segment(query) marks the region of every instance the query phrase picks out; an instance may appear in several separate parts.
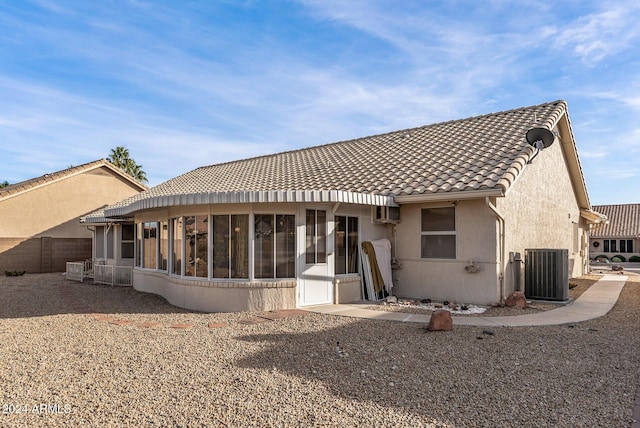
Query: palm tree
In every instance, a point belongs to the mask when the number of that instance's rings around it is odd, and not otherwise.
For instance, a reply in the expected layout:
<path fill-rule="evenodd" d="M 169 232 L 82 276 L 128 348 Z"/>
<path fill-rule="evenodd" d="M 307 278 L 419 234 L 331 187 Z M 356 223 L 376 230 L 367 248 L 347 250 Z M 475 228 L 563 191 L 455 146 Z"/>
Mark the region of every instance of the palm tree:
<path fill-rule="evenodd" d="M 148 182 L 146 174 L 142 169 L 142 165 L 138 165 L 135 160 L 130 157 L 128 149 L 122 146 L 119 146 L 111 150 L 108 160 L 123 171 L 139 181 L 144 183 Z"/>

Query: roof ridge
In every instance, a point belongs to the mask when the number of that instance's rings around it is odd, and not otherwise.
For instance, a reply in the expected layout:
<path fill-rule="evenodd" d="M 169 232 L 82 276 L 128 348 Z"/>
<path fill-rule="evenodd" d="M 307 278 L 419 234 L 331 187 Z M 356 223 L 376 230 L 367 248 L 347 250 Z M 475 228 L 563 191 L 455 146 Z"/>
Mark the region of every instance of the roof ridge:
<path fill-rule="evenodd" d="M 21 188 L 26 186 L 31 183 L 36 182 L 43 179 L 59 175 L 67 175 L 74 170 L 81 169 L 79 168 L 85 169 L 96 164 L 101 163 L 106 160 L 103 158 L 75 166 L 73 166 L 60 170 L 47 173 L 25 180 L 12 184 L 0 189 L 0 196 L 1 198 L 4 194 L 15 193 Z"/>
<path fill-rule="evenodd" d="M 39 176 L 15 183 L 0 189 L 0 199 L 7 196 L 17 194 L 37 186 L 59 179 L 69 176 L 73 174 L 88 170 L 94 167 L 105 166 L 114 170 L 124 176 L 128 175 L 118 168 L 105 158 L 101 158 L 99 159 L 82 164 L 70 167 L 57 171 L 46 173 Z M 139 182 L 134 178 L 129 176 L 132 182 L 136 182 L 142 187 L 147 189 L 149 187 Z"/>
<path fill-rule="evenodd" d="M 322 189 L 331 192 L 345 192 L 351 195 L 410 197 L 445 197 L 461 191 L 489 193 L 502 196 L 518 179 L 534 151 L 524 136 L 531 127 L 541 126 L 551 130 L 567 112 L 566 102 L 557 101 L 398 130 L 380 134 L 204 166 L 182 174 L 117 204 L 107 210 L 119 208 L 118 215 L 130 213 L 137 210 L 184 204 L 227 203 L 218 198 L 218 194 L 233 195 L 224 201 L 248 201 L 246 194 L 257 191 L 259 201 L 265 193 L 275 192 L 274 202 L 292 201 L 289 196 L 278 193 L 284 191 L 307 192 Z"/>

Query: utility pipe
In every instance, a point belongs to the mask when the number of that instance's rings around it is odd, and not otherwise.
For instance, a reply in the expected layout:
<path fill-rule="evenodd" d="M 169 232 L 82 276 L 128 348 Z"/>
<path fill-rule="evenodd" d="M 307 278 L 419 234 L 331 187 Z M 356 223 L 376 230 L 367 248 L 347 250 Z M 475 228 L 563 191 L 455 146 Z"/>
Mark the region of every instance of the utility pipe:
<path fill-rule="evenodd" d="M 496 206 L 491 203 L 490 197 L 486 196 L 485 199 L 486 205 L 493 211 L 497 218 L 499 226 L 499 248 L 500 246 L 499 255 L 499 263 L 500 303 L 504 303 L 504 282 L 505 260 L 505 224 L 504 217 L 499 211 Z"/>

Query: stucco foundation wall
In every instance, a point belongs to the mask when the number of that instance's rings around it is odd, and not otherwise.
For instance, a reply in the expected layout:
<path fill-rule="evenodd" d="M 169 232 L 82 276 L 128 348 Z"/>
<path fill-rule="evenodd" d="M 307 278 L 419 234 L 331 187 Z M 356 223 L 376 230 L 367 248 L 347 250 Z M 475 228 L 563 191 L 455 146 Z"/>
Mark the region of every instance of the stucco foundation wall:
<path fill-rule="evenodd" d="M 391 237 L 392 243 L 396 243 L 397 256 L 402 268 L 394 270 L 394 276 L 397 280 L 395 294 L 401 297 L 418 298 L 429 298 L 433 300 L 453 300 L 466 303 L 486 304 L 498 301 L 500 297 L 497 274 L 497 235 L 496 218 L 483 201 L 459 201 L 456 205 L 456 220 L 457 254 L 456 259 L 421 259 L 421 209 L 431 207 L 453 206 L 451 201 L 435 204 L 402 204 L 400 213 L 401 221 L 396 228 L 395 237 Z M 478 273 L 468 273 L 464 268 L 472 261 L 479 267 Z"/>
<path fill-rule="evenodd" d="M 568 249 L 570 270 L 569 278 L 583 275 L 588 255 L 588 241 L 585 222 L 580 216 L 580 209 L 565 162 L 560 142 L 556 141 L 553 145 L 539 153 L 525 169 L 504 198 L 497 198 L 496 205 L 505 218 L 506 238 L 505 246 L 507 258 L 505 277 L 505 288 L 507 293 L 519 287 L 514 282 L 514 271 L 519 268 L 524 279 L 524 265 L 525 249 L 545 248 L 560 249 Z M 509 252 L 521 252 L 523 262 L 519 264 L 508 262 Z M 524 289 L 523 279 L 519 288 Z"/>
<path fill-rule="evenodd" d="M 293 280 L 263 283 L 216 282 L 212 281 L 183 279 L 169 276 L 162 273 L 134 269 L 133 285 L 136 290 L 160 295 L 173 305 L 188 309 L 209 312 L 269 311 L 274 310 L 294 309 L 296 305 L 296 282 Z"/>
<path fill-rule="evenodd" d="M 334 281 L 335 293 L 335 303 L 339 304 L 356 302 L 362 300 L 361 281 L 359 275 L 354 275 L 352 276 L 342 276 L 336 277 Z"/>

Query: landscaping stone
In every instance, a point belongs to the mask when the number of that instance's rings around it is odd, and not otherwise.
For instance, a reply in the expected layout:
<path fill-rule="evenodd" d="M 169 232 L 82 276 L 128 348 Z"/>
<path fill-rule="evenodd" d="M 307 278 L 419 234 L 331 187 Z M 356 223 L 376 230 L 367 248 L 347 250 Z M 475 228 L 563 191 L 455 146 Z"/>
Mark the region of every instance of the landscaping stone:
<path fill-rule="evenodd" d="M 527 304 L 526 298 L 524 292 L 520 291 L 514 291 L 506 299 L 505 303 L 507 307 L 511 307 L 526 308 Z"/>
<path fill-rule="evenodd" d="M 453 328 L 453 323 L 450 311 L 444 310 L 437 310 L 432 313 L 427 329 L 427 330 L 432 331 L 451 331 Z"/>

